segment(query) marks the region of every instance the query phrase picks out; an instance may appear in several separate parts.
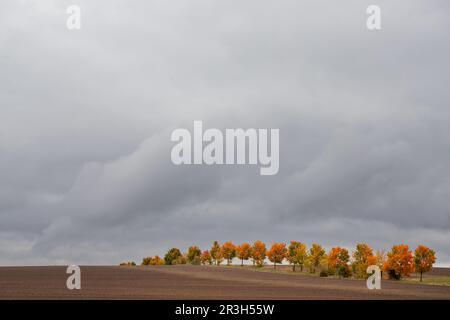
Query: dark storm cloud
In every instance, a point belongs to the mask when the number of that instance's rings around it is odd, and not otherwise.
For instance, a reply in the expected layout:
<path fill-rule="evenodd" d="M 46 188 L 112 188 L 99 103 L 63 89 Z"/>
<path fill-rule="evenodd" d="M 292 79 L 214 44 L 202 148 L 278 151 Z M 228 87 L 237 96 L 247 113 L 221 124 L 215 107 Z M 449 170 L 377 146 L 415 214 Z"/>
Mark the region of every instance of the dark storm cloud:
<path fill-rule="evenodd" d="M 365 27 L 365 8 L 372 3 L 354 0 L 335 3 L 331 1 L 192 1 L 78 2 L 82 10 L 82 30 L 69 32 L 65 27 L 65 8 L 73 2 L 2 1 L 0 8 L 0 264 L 49 263 L 113 263 L 163 251 L 170 246 L 207 245 L 214 239 L 285 241 L 293 239 L 352 247 L 356 241 L 366 241 L 380 249 L 404 241 L 414 246 L 422 242 L 436 249 L 440 263 L 450 263 L 450 175 L 450 100 L 447 87 L 450 82 L 448 2 L 442 1 L 411 1 L 406 4 L 381 1 L 383 30 L 370 33 Z M 170 131 L 181 126 L 192 130 L 193 120 L 204 120 L 204 127 L 229 128 L 280 128 L 280 170 L 277 176 L 260 176 L 255 166 L 174 166 L 170 160 Z"/>

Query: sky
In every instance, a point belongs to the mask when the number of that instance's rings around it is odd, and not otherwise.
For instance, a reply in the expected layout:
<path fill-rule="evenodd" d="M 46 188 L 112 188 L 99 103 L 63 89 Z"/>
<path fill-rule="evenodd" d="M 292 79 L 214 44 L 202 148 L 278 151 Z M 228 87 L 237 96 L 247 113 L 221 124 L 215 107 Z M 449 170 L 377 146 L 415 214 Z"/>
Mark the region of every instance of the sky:
<path fill-rule="evenodd" d="M 27 1 L 6 0 L 0 2 L 0 265 L 113 264 L 157 254 L 161 256 L 172 246 L 185 250 L 192 244 L 207 250 L 214 240 L 284 242 L 292 240 L 353 249 L 358 242 L 366 242 L 376 249 L 390 249 L 393 244 L 427 245 L 436 251 L 439 266 L 450 266 L 450 4 L 447 0 L 375 1 L 222 0 L 124 1 L 113 0 Z M 179 127 L 193 131 L 193 121 L 202 120 L 205 128 L 278 128 L 280 133 L 280 170 L 275 176 L 261 176 L 256 165 L 174 165 L 171 161 L 171 132 Z M 366 8 L 371 4 L 380 5 L 382 30 L 370 32 L 366 27 Z M 68 30 L 66 8 L 74 3 L 81 8 L 81 30 Z"/>

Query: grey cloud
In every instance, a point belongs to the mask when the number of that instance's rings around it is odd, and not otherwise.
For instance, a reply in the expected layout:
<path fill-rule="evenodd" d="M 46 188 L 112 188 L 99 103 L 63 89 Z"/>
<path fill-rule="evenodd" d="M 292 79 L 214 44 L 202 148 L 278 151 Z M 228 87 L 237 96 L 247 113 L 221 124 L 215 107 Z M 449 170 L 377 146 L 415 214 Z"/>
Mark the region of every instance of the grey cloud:
<path fill-rule="evenodd" d="M 449 211 L 450 115 L 447 85 L 450 81 L 448 1 L 379 2 L 383 16 L 383 31 L 372 33 L 365 29 L 365 9 L 371 2 L 351 0 L 337 4 L 330 1 L 173 1 L 95 2 L 79 0 L 82 11 L 82 31 L 69 33 L 65 27 L 67 1 L 4 1 L 0 8 L 0 264 L 88 263 L 113 263 L 154 253 L 162 254 L 169 246 L 208 245 L 214 239 L 285 241 L 295 239 L 350 246 L 365 239 L 379 249 L 404 240 L 413 246 L 422 242 L 436 249 L 441 263 L 450 263 Z M 261 177 L 253 166 L 174 166 L 170 161 L 170 130 L 181 126 L 191 129 L 194 120 L 204 120 L 205 127 L 230 128 L 280 128 L 280 173 L 274 177 Z"/>

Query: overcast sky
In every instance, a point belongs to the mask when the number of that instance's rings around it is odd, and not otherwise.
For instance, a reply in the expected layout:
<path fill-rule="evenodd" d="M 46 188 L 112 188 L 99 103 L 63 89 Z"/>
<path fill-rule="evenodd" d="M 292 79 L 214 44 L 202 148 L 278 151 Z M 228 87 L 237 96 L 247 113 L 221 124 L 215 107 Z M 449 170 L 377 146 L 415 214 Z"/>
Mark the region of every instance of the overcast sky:
<path fill-rule="evenodd" d="M 367 242 L 376 249 L 389 249 L 392 245 L 405 242 L 414 248 L 421 243 L 436 249 L 439 265 L 450 265 L 450 8 L 449 0 L 373 1 L 224 0 L 124 1 L 112 0 L 28 1 L 6 0 L 0 2 L 0 265 L 43 264 L 115 264 L 127 260 L 141 261 L 143 256 L 162 254 L 173 245 L 184 250 L 192 243 L 208 249 L 213 240 L 284 242 L 292 240 L 353 248 L 357 242 Z M 174 166 L 170 159 L 170 133 L 179 126 L 192 130 L 194 120 L 202 120 L 205 128 L 280 128 L 280 170 L 276 176 L 260 176 L 258 166 Z M 382 11 L 382 31 L 366 30 L 367 5 L 379 4 Z M 81 31 L 69 31 L 66 27 L 66 7 L 72 3 L 81 6 Z"/>

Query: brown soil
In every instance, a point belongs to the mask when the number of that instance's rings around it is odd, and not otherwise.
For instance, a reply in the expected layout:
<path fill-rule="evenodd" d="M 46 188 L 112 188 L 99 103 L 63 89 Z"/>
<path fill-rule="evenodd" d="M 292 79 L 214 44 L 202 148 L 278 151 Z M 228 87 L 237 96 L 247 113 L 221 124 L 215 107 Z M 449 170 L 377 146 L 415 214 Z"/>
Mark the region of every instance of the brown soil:
<path fill-rule="evenodd" d="M 0 267 L 0 299 L 450 299 L 450 287 L 401 283 L 394 281 L 382 280 L 382 290 L 367 290 L 365 281 L 361 280 L 322 278 L 315 276 L 254 271 L 247 267 L 226 267 L 181 265 L 175 266 L 128 267 L 104 266 L 91 266 L 81 267 L 81 290 L 67 290 L 66 285 L 66 267 Z M 449 269 L 435 269 L 438 275 L 450 274 Z"/>

